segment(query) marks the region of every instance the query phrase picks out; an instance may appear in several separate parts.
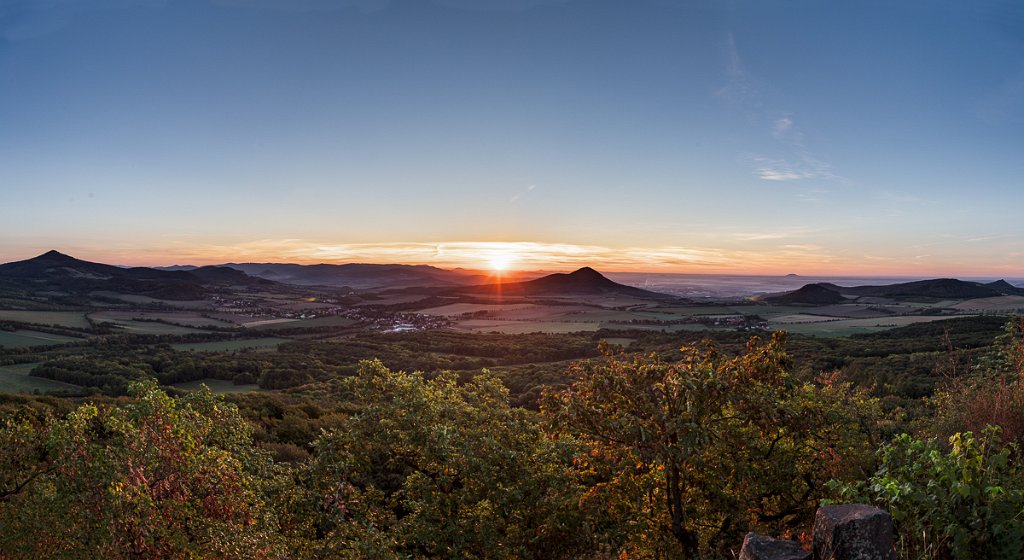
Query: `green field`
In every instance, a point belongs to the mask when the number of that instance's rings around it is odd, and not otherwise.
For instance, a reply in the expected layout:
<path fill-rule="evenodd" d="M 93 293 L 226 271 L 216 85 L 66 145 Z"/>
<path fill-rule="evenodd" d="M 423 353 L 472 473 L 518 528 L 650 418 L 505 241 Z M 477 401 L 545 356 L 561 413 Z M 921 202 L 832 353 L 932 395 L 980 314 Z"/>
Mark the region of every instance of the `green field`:
<path fill-rule="evenodd" d="M 194 391 L 199 389 L 201 385 L 206 385 L 212 393 L 219 394 L 248 392 L 261 390 L 257 384 L 248 384 L 236 385 L 231 381 L 208 378 L 200 380 L 176 384 L 171 386 L 177 389 L 187 391 Z"/>
<path fill-rule="evenodd" d="M 276 349 L 281 343 L 288 342 L 288 339 L 280 338 L 269 338 L 233 340 L 220 341 L 196 343 L 187 343 L 171 345 L 174 349 L 182 351 L 209 352 L 227 352 L 236 351 L 244 349 Z"/>
<path fill-rule="evenodd" d="M 77 390 L 77 386 L 70 384 L 43 378 L 32 377 L 28 374 L 38 364 L 17 364 L 19 365 L 0 366 L 0 392 L 11 393 L 24 393 Z"/>
<path fill-rule="evenodd" d="M 105 291 L 97 291 L 90 294 L 94 296 L 123 301 L 127 303 L 138 304 L 160 304 L 179 309 L 209 309 L 211 306 L 209 302 L 202 300 L 171 300 L 159 299 L 141 295 L 129 294 L 123 294 L 115 292 Z"/>
<path fill-rule="evenodd" d="M 227 321 L 204 316 L 200 313 L 195 311 L 145 311 L 137 310 L 115 311 L 106 310 L 89 314 L 95 322 L 126 322 L 135 321 L 139 322 L 154 321 L 161 321 L 180 326 L 191 328 L 218 327 L 235 327 L 235 324 Z"/>
<path fill-rule="evenodd" d="M 117 319 L 115 320 L 106 319 L 103 321 L 115 324 L 120 327 L 125 331 L 133 334 L 154 335 L 176 335 L 202 333 L 207 331 L 180 326 L 148 321 L 138 321 Z"/>
<path fill-rule="evenodd" d="M 44 325 L 56 325 L 64 327 L 77 328 L 88 328 L 91 326 L 83 312 L 54 311 L 0 310 L 0 321 L 12 321 Z"/>
<path fill-rule="evenodd" d="M 773 330 L 784 330 L 792 333 L 826 337 L 843 337 L 856 334 L 876 332 L 917 323 L 944 320 L 954 318 L 947 316 L 898 316 L 881 318 L 828 320 L 810 323 L 771 324 Z M 969 315 L 960 315 L 957 317 L 966 317 Z"/>
<path fill-rule="evenodd" d="M 509 321 L 487 320 L 467 320 L 459 323 L 459 327 L 477 332 L 498 332 L 508 334 L 518 334 L 540 332 L 557 334 L 584 331 L 597 331 L 602 325 L 596 322 L 584 323 L 577 323 L 553 321 Z"/>
<path fill-rule="evenodd" d="M 956 303 L 950 307 L 960 310 L 974 312 L 995 312 L 1018 313 L 1024 313 L 1024 296 L 1019 296 L 1011 295 L 987 298 L 975 299 Z"/>
<path fill-rule="evenodd" d="M 0 331 L 0 347 L 10 347 L 19 348 L 37 346 L 42 346 L 63 344 L 67 342 L 82 340 L 75 338 L 28 330 L 17 330 L 13 332 Z"/>
<path fill-rule="evenodd" d="M 322 327 L 347 327 L 357 324 L 355 320 L 346 317 L 334 316 L 328 316 L 283 323 L 277 323 L 257 325 L 248 328 L 255 330 L 281 330 L 307 328 Z"/>
<path fill-rule="evenodd" d="M 455 303 L 441 306 L 422 309 L 416 312 L 424 315 L 451 316 L 461 315 L 467 313 L 474 313 L 479 311 L 496 312 L 525 309 L 529 309 L 539 307 L 535 304 L 529 303 L 503 304 Z"/>

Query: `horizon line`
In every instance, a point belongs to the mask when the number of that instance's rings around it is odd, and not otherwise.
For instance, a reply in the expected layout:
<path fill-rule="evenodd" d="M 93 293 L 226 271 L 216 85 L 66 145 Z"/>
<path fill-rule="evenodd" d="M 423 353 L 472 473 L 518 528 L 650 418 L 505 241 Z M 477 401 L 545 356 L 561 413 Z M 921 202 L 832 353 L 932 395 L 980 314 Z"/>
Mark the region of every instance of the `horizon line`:
<path fill-rule="evenodd" d="M 888 270 L 858 271 L 835 269 L 828 271 L 783 272 L 776 270 L 761 271 L 737 267 L 726 269 L 686 270 L 681 267 L 670 269 L 664 264 L 656 264 L 649 268 L 643 268 L 642 263 L 604 262 L 599 257 L 589 261 L 581 261 L 578 255 L 571 264 L 559 266 L 554 263 L 545 263 L 552 266 L 511 266 L 502 271 L 505 275 L 517 275 L 539 273 L 566 273 L 585 267 L 597 269 L 603 274 L 629 274 L 730 277 L 821 278 L 928 279 L 937 278 L 976 279 L 1003 279 L 1024 280 L 1024 271 L 995 271 L 989 270 L 954 273 L 950 271 L 907 271 L 899 272 Z M 32 259 L 53 251 L 81 260 L 123 267 L 171 268 L 176 267 L 222 266 L 234 264 L 287 264 L 304 266 L 323 265 L 348 265 L 352 264 L 383 265 L 430 266 L 441 269 L 493 274 L 494 268 L 482 264 L 494 258 L 494 248 L 488 253 L 473 256 L 477 266 L 473 266 L 468 262 L 451 262 L 404 260 L 362 260 L 290 258 L 276 258 L 270 255 L 260 259 L 256 254 L 244 259 L 218 259 L 212 255 L 194 259 L 176 260 L 174 256 L 152 258 L 153 252 L 145 251 L 146 257 L 139 260 L 129 259 L 120 260 L 91 255 L 93 251 L 82 251 L 88 255 L 72 250 L 48 249 L 25 257 L 5 258 L 0 264 Z M 536 255 L 522 255 L 522 261 L 534 262 Z"/>

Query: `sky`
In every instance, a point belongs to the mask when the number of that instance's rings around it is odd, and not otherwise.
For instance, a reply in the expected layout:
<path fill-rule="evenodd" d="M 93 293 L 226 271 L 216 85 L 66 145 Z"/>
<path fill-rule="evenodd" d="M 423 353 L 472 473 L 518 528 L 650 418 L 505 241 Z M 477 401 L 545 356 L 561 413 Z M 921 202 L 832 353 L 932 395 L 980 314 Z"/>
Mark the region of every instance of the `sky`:
<path fill-rule="evenodd" d="M 0 261 L 19 260 L 53 249 L 91 260 L 134 265 L 199 264 L 248 261 L 301 262 L 404 262 L 481 268 L 494 259 L 520 269 L 567 269 L 586 264 L 602 270 L 702 273 L 1024 277 L 1024 3 L 1014 1 L 530 0 L 0 0 Z"/>

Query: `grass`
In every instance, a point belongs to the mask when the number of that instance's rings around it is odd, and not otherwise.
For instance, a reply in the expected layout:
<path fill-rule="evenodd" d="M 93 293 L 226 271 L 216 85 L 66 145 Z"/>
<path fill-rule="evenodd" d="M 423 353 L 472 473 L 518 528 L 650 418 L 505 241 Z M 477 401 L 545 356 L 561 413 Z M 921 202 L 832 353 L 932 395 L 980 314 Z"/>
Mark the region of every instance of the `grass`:
<path fill-rule="evenodd" d="M 600 323 L 593 322 L 589 323 L 577 323 L 550 321 L 503 321 L 481 320 L 467 320 L 459 323 L 459 327 L 479 332 L 498 332 L 508 334 L 518 334 L 540 332 L 557 334 L 584 331 L 595 331 L 602 327 Z"/>
<path fill-rule="evenodd" d="M 951 319 L 955 317 L 943 316 L 899 316 L 881 318 L 859 319 L 825 320 L 820 322 L 810 323 L 773 324 L 772 329 L 777 330 L 783 330 L 793 333 L 824 337 L 843 337 L 855 334 L 876 332 L 917 323 Z M 959 315 L 956 317 L 967 317 L 967 315 Z"/>
<path fill-rule="evenodd" d="M 64 336 L 28 330 L 17 330 L 13 332 L 0 331 L 0 347 L 17 348 L 21 348 L 37 346 L 46 346 L 62 344 L 80 339 Z"/>
<path fill-rule="evenodd" d="M 256 349 L 260 350 L 269 349 L 276 349 L 279 344 L 289 341 L 288 339 L 280 338 L 271 338 L 266 338 L 218 341 L 209 342 L 176 344 L 171 346 L 176 350 L 184 351 L 207 352 L 227 352 L 236 351 L 244 349 Z"/>
<path fill-rule="evenodd" d="M 194 391 L 200 389 L 200 385 L 206 385 L 213 394 L 239 393 L 257 391 L 261 390 L 257 384 L 246 384 L 236 385 L 232 381 L 207 378 L 199 380 L 171 385 L 175 388 L 184 391 Z"/>
<path fill-rule="evenodd" d="M 1020 313 L 1024 312 L 1024 296 L 1019 296 L 1011 295 L 1009 296 L 1004 296 L 976 299 L 960 302 L 952 306 L 953 308 L 966 311 L 987 312 L 1001 312 Z"/>
<path fill-rule="evenodd" d="M 428 315 L 445 316 L 453 316 L 480 311 L 498 312 L 521 309 L 529 309 L 537 306 L 530 303 L 502 304 L 454 303 L 446 305 L 419 310 L 417 313 Z"/>
<path fill-rule="evenodd" d="M 333 316 L 328 316 L 289 322 L 285 323 L 279 323 L 256 325 L 248 328 L 255 330 L 281 330 L 320 327 L 346 327 L 354 325 L 358 322 L 347 317 Z"/>
<path fill-rule="evenodd" d="M 28 374 L 37 364 L 19 364 L 17 365 L 0 366 L 0 392 L 11 393 L 26 393 L 77 390 L 79 386 L 43 378 L 32 377 Z"/>
<path fill-rule="evenodd" d="M 132 310 L 128 311 L 103 311 L 91 314 L 92 319 L 99 322 L 106 321 L 112 322 L 125 321 L 159 320 L 190 328 L 217 327 L 235 327 L 236 325 L 227 321 L 214 318 L 206 317 L 196 311 L 147 311 Z"/>
<path fill-rule="evenodd" d="M 12 321 L 42 325 L 55 325 L 72 328 L 88 328 L 91 326 L 83 312 L 59 311 L 37 311 L 15 310 L 0 310 L 0 321 Z"/>
<path fill-rule="evenodd" d="M 112 323 L 120 327 L 125 331 L 135 334 L 152 335 L 176 335 L 200 333 L 209 332 L 202 330 L 156 322 L 146 321 L 138 321 L 118 319 L 104 319 L 101 321 Z"/>
<path fill-rule="evenodd" d="M 105 291 L 97 291 L 90 294 L 94 296 L 113 299 L 135 304 L 163 304 L 173 308 L 184 309 L 208 309 L 212 306 L 209 302 L 202 300 L 169 300 L 159 299 L 141 295 L 129 294 L 122 294 L 117 292 Z"/>

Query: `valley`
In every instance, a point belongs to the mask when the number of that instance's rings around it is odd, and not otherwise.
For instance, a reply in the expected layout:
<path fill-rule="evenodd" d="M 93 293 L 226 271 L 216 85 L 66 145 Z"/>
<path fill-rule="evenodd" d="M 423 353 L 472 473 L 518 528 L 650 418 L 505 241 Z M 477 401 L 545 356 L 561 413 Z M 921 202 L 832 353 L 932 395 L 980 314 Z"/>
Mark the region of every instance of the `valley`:
<path fill-rule="evenodd" d="M 81 394 L 98 391 L 117 395 L 134 376 L 149 375 L 187 391 L 204 382 L 219 392 L 284 389 L 319 383 L 351 373 L 362 359 L 380 358 L 391 368 L 430 371 L 450 369 L 468 377 L 488 367 L 516 386 L 518 402 L 530 404 L 546 383 L 562 384 L 567 361 L 595 357 L 598 340 L 605 340 L 632 351 L 667 350 L 680 341 L 710 337 L 729 342 L 772 331 L 786 331 L 808 346 L 828 347 L 828 341 L 935 323 L 938 333 L 948 319 L 997 325 L 1007 316 L 1024 311 L 1024 290 L 1010 283 L 937 280 L 868 287 L 813 283 L 785 292 L 736 295 L 734 277 L 717 297 L 691 299 L 616 282 L 586 266 L 572 273 L 495 275 L 404 265 L 235 265 L 158 269 L 124 268 L 84 261 L 53 251 L 33 259 L 1 265 L 0 360 L 0 391 Z M 522 354 L 523 345 L 541 342 L 551 350 Z M 114 379 L 99 371 L 112 362 L 122 365 Z M 713 291 L 720 278 L 708 277 L 705 289 Z M 781 285 L 760 280 L 762 290 Z M 841 361 L 840 351 L 826 351 Z"/>

